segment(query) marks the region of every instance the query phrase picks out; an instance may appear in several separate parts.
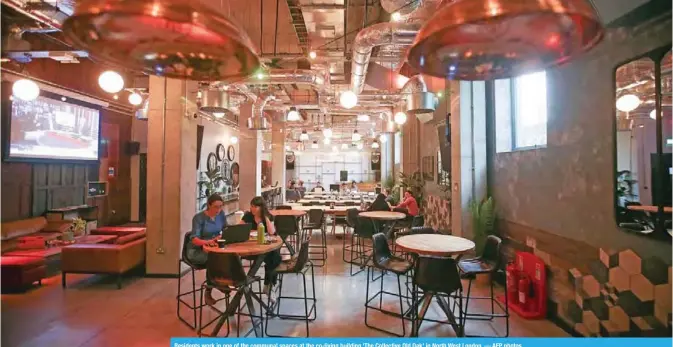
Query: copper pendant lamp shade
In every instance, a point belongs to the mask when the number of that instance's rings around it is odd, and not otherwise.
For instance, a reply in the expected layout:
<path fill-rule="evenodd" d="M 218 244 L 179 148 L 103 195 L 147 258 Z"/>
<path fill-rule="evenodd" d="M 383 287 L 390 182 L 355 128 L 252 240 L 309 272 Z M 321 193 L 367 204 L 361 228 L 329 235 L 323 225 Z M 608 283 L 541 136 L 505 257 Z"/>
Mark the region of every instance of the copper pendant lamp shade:
<path fill-rule="evenodd" d="M 237 79 L 251 75 L 260 67 L 260 60 L 253 50 L 253 46 L 245 32 L 228 19 L 220 15 L 214 10 L 201 5 L 199 1 L 188 0 L 83 0 L 77 2 L 75 13 L 64 22 L 63 31 L 68 39 L 75 45 L 90 52 L 93 56 L 106 62 L 139 72 L 175 78 L 205 81 Z"/>
<path fill-rule="evenodd" d="M 422 28 L 408 54 L 408 61 L 411 66 L 425 74 L 455 80 L 485 80 L 507 78 L 561 64 L 596 45 L 603 38 L 603 28 L 592 6 L 584 0 L 458 0 L 442 7 Z"/>

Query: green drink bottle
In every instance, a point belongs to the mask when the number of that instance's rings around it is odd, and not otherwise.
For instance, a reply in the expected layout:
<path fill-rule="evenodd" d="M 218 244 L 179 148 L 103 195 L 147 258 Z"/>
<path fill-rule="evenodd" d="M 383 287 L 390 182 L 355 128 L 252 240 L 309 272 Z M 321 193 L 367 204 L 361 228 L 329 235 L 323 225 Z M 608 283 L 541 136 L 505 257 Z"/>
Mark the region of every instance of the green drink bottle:
<path fill-rule="evenodd" d="M 259 223 L 257 229 L 257 238 L 258 244 L 264 244 L 265 242 L 265 227 L 263 223 Z"/>

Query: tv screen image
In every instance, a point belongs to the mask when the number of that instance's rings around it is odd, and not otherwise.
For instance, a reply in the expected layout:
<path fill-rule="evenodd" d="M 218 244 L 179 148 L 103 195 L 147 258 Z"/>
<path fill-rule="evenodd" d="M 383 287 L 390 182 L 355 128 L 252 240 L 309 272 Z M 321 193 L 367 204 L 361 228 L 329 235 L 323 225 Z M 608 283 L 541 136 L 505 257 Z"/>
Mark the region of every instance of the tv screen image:
<path fill-rule="evenodd" d="M 100 110 L 39 95 L 37 99 L 30 101 L 24 101 L 16 98 L 12 101 L 8 153 L 8 159 L 46 159 L 88 161 L 95 161 L 99 159 L 99 142 Z"/>

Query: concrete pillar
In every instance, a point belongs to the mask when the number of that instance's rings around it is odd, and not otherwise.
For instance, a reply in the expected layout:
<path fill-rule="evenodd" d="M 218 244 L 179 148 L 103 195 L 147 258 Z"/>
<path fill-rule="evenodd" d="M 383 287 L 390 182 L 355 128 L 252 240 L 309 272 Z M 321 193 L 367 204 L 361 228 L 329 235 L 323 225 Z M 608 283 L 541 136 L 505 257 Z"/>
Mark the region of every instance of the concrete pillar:
<path fill-rule="evenodd" d="M 389 177 L 394 177 L 394 136 L 388 133 L 383 135 L 386 139 L 386 143 L 380 143 L 381 153 L 381 178 L 384 183 Z"/>
<path fill-rule="evenodd" d="M 285 122 L 277 122 L 273 124 L 272 131 L 272 156 L 271 160 L 272 164 L 272 184 L 278 183 L 281 188 L 281 193 L 282 201 L 285 202 L 285 184 L 286 180 L 285 159 L 285 130 L 284 132 Z"/>
<path fill-rule="evenodd" d="M 194 82 L 150 76 L 150 97 L 148 117 L 148 142 L 147 227 L 146 270 L 148 274 L 161 275 L 175 275 L 179 272 L 177 265 L 181 252 L 182 242 L 185 233 L 191 231 L 191 221 L 194 214 L 194 206 L 197 196 L 195 168 L 196 158 L 196 120 L 190 115 L 194 113 L 194 100 L 198 85 Z"/>
<path fill-rule="evenodd" d="M 239 163 L 240 169 L 239 204 L 242 210 L 248 209 L 250 201 L 256 196 L 261 195 L 261 160 L 262 138 L 259 131 L 247 129 L 247 120 L 252 114 L 252 103 L 247 103 L 240 106 L 239 125 L 240 132 L 239 143 Z"/>
<path fill-rule="evenodd" d="M 134 117 L 132 121 L 132 141 L 139 142 L 140 144 L 140 150 L 138 155 L 133 155 L 130 157 L 131 171 L 131 213 L 130 217 L 131 221 L 140 221 L 139 209 L 140 199 L 140 154 L 147 153 L 147 136 L 148 120 L 140 120 Z"/>

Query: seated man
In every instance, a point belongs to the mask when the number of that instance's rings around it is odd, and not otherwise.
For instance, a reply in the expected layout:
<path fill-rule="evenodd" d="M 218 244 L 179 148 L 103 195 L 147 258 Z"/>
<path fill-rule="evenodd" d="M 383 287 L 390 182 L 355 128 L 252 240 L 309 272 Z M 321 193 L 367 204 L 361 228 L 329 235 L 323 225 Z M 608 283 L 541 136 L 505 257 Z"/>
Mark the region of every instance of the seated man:
<path fill-rule="evenodd" d="M 320 192 L 324 191 L 324 188 L 319 181 L 315 183 L 317 184 L 316 185 L 312 190 L 312 192 Z"/>
<path fill-rule="evenodd" d="M 394 207 L 394 211 L 402 212 L 407 214 L 407 220 L 411 219 L 419 214 L 419 210 L 418 205 L 416 200 L 413 196 L 410 190 L 405 190 L 403 200 L 398 205 Z"/>

